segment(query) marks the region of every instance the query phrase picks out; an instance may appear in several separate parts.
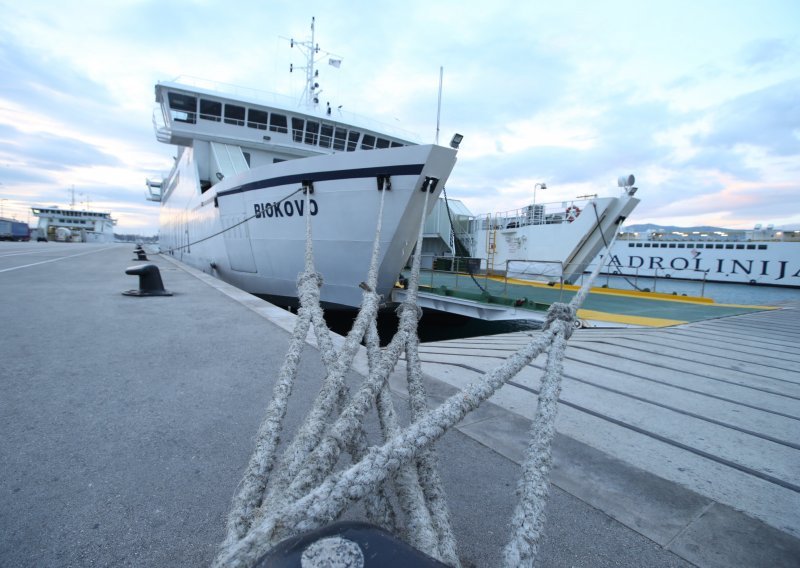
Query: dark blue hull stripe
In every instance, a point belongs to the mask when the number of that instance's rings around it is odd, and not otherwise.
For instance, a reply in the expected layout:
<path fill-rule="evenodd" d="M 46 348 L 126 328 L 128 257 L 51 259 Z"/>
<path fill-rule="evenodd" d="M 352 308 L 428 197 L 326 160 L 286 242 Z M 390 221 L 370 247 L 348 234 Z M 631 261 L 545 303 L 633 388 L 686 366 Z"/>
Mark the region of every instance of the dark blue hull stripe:
<path fill-rule="evenodd" d="M 420 175 L 425 164 L 404 164 L 402 165 L 363 168 L 343 170 L 312 172 L 272 178 L 251 182 L 217 193 L 219 197 L 261 189 L 292 184 L 300 184 L 304 181 L 310 181 L 314 182 L 347 179 L 375 177 L 379 175 Z"/>

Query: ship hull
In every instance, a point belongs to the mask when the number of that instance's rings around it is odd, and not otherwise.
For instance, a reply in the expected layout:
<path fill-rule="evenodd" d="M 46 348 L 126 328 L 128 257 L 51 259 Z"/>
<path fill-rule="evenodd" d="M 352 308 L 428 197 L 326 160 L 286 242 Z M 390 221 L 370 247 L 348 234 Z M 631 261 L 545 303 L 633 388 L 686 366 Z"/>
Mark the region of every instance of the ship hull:
<path fill-rule="evenodd" d="M 667 243 L 618 241 L 612 249 L 610 264 L 603 272 L 633 277 L 666 278 L 703 281 L 793 287 L 800 287 L 800 242 L 690 243 Z"/>
<path fill-rule="evenodd" d="M 278 298 L 289 305 L 297 302 L 297 276 L 304 270 L 307 218 L 311 220 L 314 263 L 323 280 L 321 299 L 327 306 L 350 308 L 360 305 L 363 292 L 358 284 L 367 281 L 382 192 L 384 201 L 378 268 L 378 292 L 387 297 L 415 244 L 420 222 L 434 204 L 455 163 L 455 150 L 433 145 L 421 145 L 362 152 L 342 153 L 298 159 L 259 167 L 223 180 L 202 194 L 197 167 L 190 148 L 185 149 L 168 179 L 161 209 L 160 243 L 163 252 L 249 292 L 263 297 Z M 438 179 L 433 192 L 421 190 L 426 178 Z M 391 189 L 379 191 L 379 177 L 390 179 Z M 314 188 L 308 195 L 302 189 L 304 185 Z"/>

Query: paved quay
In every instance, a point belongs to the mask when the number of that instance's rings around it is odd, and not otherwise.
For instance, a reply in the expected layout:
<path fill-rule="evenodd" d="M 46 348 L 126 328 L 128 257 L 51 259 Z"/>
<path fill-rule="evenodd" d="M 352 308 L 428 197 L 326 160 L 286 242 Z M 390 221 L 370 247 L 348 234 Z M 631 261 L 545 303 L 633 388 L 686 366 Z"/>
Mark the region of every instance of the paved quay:
<path fill-rule="evenodd" d="M 553 483 L 699 566 L 800 566 L 800 346 L 799 302 L 790 302 L 779 309 L 721 318 L 661 329 L 589 329 L 576 331 L 568 343 L 556 430 L 562 437 L 556 444 Z M 497 365 L 539 332 L 529 332 L 424 343 L 419 350 L 424 372 L 456 390 Z M 511 458 L 520 462 L 526 441 L 512 434 L 533 418 L 543 363 L 542 356 L 505 385 L 491 400 L 505 412 L 465 420 L 460 430 Z M 720 556 L 719 544 L 727 551 Z"/>
<path fill-rule="evenodd" d="M 231 497 L 252 451 L 252 443 L 287 347 L 294 315 L 158 255 L 150 255 L 173 297 L 131 298 L 120 293 L 138 286 L 137 279 L 124 273 L 134 262 L 133 246 L 47 243 L 0 243 L 0 317 L 5 331 L 0 350 L 0 566 L 209 566 L 221 539 Z M 730 542 L 743 540 L 738 532 L 686 531 L 664 544 L 639 527 L 630 527 L 582 498 L 580 493 L 603 482 L 583 476 L 587 470 L 632 474 L 626 463 L 561 434 L 555 449 L 562 475 L 568 459 L 577 464 L 572 484 L 556 480 L 548 507 L 547 528 L 538 567 L 584 567 L 791 566 L 799 557 L 794 539 L 775 541 L 769 526 L 757 525 L 753 545 L 780 542 L 787 555 L 768 554 L 761 565 Z M 516 497 L 514 489 L 519 470 L 511 447 L 525 436 L 526 418 L 495 404 L 487 404 L 437 445 L 464 566 L 496 566 Z M 316 392 L 324 367 L 311 344 L 305 352 L 286 428 L 296 427 Z M 654 501 L 693 502 L 696 494 L 673 485 L 654 485 Z M 506 418 L 507 436 L 502 442 L 475 439 L 481 422 Z M 659 526 L 658 508 L 648 509 L 646 493 L 637 502 L 639 518 Z M 432 400 L 446 395 L 454 388 L 442 381 L 430 380 Z M 699 549 L 708 560 L 684 552 L 675 542 Z M 365 363 L 361 357 L 347 380 L 356 382 Z M 391 380 L 401 399 L 400 370 Z M 755 525 L 743 524 L 740 530 L 751 531 Z"/>

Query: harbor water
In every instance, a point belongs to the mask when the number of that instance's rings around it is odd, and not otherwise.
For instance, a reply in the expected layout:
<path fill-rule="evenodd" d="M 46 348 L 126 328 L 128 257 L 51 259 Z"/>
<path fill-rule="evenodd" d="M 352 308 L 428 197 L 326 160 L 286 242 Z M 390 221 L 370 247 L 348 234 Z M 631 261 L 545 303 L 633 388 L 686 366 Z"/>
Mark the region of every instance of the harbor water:
<path fill-rule="evenodd" d="M 421 343 L 508 333 L 531 330 L 537 330 L 541 328 L 539 322 L 524 320 L 496 321 L 484 321 L 455 314 L 451 314 L 429 310 L 424 310 L 418 325 L 418 335 Z M 398 319 L 394 309 L 383 309 L 378 316 L 378 330 L 381 346 L 388 345 L 398 328 Z M 351 329 L 355 316 L 354 312 L 343 312 L 329 311 L 324 314 L 330 330 L 345 336 Z"/>

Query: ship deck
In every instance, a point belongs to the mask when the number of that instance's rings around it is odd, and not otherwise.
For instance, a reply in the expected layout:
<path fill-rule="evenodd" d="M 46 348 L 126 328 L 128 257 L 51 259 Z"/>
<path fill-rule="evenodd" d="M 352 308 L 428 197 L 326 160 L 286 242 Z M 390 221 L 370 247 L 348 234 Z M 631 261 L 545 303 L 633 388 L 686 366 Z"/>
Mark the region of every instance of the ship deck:
<path fill-rule="evenodd" d="M 553 302 L 569 302 L 579 290 L 578 286 L 566 285 L 562 286 L 502 277 L 429 270 L 423 270 L 420 275 L 420 289 L 423 307 L 456 313 L 482 319 L 497 320 L 521 319 L 535 321 L 544 321 L 547 309 Z M 595 286 L 589 293 L 577 315 L 589 327 L 617 327 L 626 326 L 663 327 L 773 309 L 768 306 L 718 304 L 707 298 L 652 292 L 617 290 Z M 400 302 L 405 295 L 403 291 L 394 291 L 395 299 Z M 597 281 L 602 284 L 602 277 Z"/>

